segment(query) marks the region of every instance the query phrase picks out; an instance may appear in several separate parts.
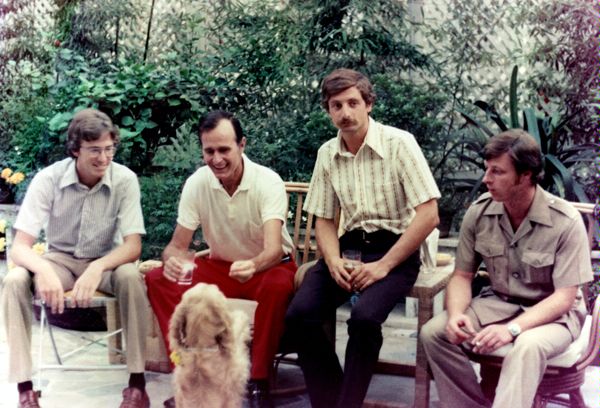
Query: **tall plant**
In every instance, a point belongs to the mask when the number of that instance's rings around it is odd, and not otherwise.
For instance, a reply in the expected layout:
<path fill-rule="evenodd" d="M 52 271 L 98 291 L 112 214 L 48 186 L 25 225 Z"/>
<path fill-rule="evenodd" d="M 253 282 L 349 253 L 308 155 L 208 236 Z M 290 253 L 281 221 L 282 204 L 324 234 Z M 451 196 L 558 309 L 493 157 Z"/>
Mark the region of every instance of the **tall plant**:
<path fill-rule="evenodd" d="M 529 106 L 519 112 L 517 93 L 517 77 L 518 67 L 515 66 L 512 71 L 509 92 L 509 117 L 503 117 L 496 109 L 493 104 L 479 100 L 473 103 L 478 108 L 485 113 L 485 117 L 493 123 L 501 132 L 513 128 L 522 128 L 532 135 L 540 146 L 544 161 L 544 177 L 542 185 L 550 189 L 569 200 L 585 202 L 590 201 L 582 186 L 572 175 L 570 168 L 580 163 L 592 164 L 600 151 L 600 145 L 591 143 L 582 145 L 574 145 L 569 137 L 569 124 L 573 119 L 573 115 L 565 117 L 560 111 L 542 117 L 538 116 L 535 109 Z M 462 143 L 467 143 L 471 150 L 479 153 L 488 138 L 497 133 L 487 125 L 471 114 L 461 111 L 460 113 L 466 121 L 467 129 L 471 132 L 471 136 Z M 465 155 L 461 158 L 472 162 L 483 168 L 480 156 L 469 156 Z"/>

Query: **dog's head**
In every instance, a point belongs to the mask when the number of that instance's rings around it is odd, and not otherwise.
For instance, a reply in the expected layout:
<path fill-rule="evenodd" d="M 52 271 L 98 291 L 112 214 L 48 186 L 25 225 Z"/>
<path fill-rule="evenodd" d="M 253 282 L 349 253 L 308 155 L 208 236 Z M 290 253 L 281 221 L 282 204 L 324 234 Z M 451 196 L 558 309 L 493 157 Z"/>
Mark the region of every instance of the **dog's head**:
<path fill-rule="evenodd" d="M 169 329 L 169 340 L 172 351 L 193 348 L 199 350 L 216 346 L 222 348 L 227 346 L 228 339 L 231 335 L 231 327 L 232 323 L 225 297 L 216 285 L 199 283 L 184 294 L 171 319 Z"/>

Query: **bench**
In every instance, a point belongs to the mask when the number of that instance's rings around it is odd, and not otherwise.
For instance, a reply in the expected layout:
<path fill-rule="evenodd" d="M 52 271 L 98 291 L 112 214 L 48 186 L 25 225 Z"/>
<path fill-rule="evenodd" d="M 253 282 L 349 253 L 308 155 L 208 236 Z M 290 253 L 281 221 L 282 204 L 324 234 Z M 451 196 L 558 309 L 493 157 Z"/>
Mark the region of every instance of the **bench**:
<path fill-rule="evenodd" d="M 304 271 L 308 268 L 310 262 L 318 259 L 320 255 L 314 236 L 314 216 L 301 210 L 309 187 L 308 183 L 294 182 L 285 182 L 290 209 L 288 226 L 293 242 L 296 261 L 300 268 L 296 284 L 299 284 Z M 444 290 L 453 268 L 450 264 L 438 267 L 429 273 L 421 272 L 409 296 L 415 299 L 418 307 L 417 324 L 417 330 L 434 315 L 435 297 Z M 415 376 L 415 407 L 428 407 L 430 377 L 426 358 L 422 346 L 417 343 L 416 360 L 414 365 L 383 359 L 379 360 L 376 370 L 377 373 L 407 376 Z M 150 371 L 169 372 L 170 366 L 167 354 L 157 322 L 149 307 L 149 331 L 146 344 L 147 348 L 146 369 Z M 140 265 L 141 271 L 145 272 L 159 265 L 160 261 L 147 261 Z M 251 312 L 253 308 L 252 301 L 246 301 L 237 299 L 237 307 L 247 308 Z M 339 223 L 339 215 L 334 222 Z M 439 312 L 437 306 L 435 312 Z"/>

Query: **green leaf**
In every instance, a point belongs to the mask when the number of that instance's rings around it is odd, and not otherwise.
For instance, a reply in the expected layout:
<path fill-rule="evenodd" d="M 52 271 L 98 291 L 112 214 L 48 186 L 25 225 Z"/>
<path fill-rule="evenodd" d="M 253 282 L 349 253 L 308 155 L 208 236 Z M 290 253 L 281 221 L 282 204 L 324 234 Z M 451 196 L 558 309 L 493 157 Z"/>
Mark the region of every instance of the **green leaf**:
<path fill-rule="evenodd" d="M 533 136 L 536 141 L 541 148 L 543 154 L 547 153 L 547 146 L 543 142 L 540 134 L 540 130 L 538 126 L 538 119 L 533 108 L 530 107 L 523 110 L 524 124 L 524 129 Z"/>
<path fill-rule="evenodd" d="M 64 113 L 59 113 L 54 116 L 48 123 L 49 130 L 56 132 L 62 131 L 67 127 L 73 116 L 73 112 L 62 112 Z"/>
<path fill-rule="evenodd" d="M 124 126 L 130 126 L 134 124 L 135 120 L 130 116 L 124 116 L 121 120 L 121 124 Z"/>

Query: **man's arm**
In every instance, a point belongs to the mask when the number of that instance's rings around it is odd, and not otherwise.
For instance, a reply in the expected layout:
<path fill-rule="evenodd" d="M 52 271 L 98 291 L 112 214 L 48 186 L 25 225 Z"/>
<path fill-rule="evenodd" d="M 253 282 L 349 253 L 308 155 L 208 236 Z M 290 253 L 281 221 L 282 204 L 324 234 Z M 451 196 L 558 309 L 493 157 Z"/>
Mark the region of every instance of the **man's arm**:
<path fill-rule="evenodd" d="M 85 271 L 76 281 L 72 290 L 72 297 L 77 307 L 88 307 L 91 300 L 101 281 L 102 275 L 105 271 L 113 270 L 124 264 L 136 261 L 139 257 L 141 253 L 141 236 L 138 234 L 131 234 L 123 237 L 123 243 L 115 248 L 107 254 L 101 257 L 96 259 L 89 264 Z"/>
<path fill-rule="evenodd" d="M 186 253 L 193 238 L 194 230 L 189 229 L 177 224 L 176 228 L 170 241 L 163 251 L 162 258 L 164 266 L 163 271 L 163 276 L 170 281 L 176 282 L 183 270 L 183 263 L 181 259 L 182 254 Z"/>
<path fill-rule="evenodd" d="M 415 207 L 415 216 L 406 230 L 398 240 L 388 251 L 382 258 L 377 261 L 363 264 L 361 268 L 355 269 L 356 274 L 352 278 L 352 282 L 358 289 L 362 290 L 369 286 L 373 283 L 383 278 L 396 266 L 402 263 L 413 253 L 419 248 L 421 244 L 431 232 L 439 223 L 438 208 L 436 199 L 432 199 Z"/>
<path fill-rule="evenodd" d="M 242 260 L 232 263 L 229 275 L 233 278 L 241 282 L 247 281 L 255 274 L 270 268 L 280 263 L 283 255 L 282 242 L 281 238 L 283 223 L 280 219 L 272 219 L 266 221 L 263 225 L 263 249 L 258 255 L 251 259 L 247 260 Z"/>
<path fill-rule="evenodd" d="M 445 304 L 447 311 L 448 319 L 446 327 L 446 333 L 450 342 L 454 344 L 459 344 L 475 335 L 475 331 L 470 318 L 464 312 L 470 304 L 472 299 L 472 289 L 471 285 L 474 274 L 456 268 L 446 287 Z"/>
<path fill-rule="evenodd" d="M 53 313 L 62 313 L 64 310 L 64 291 L 61 283 L 50 263 L 32 249 L 32 245 L 37 241 L 35 237 L 20 230 L 17 230 L 11 247 L 10 256 L 11 260 L 17 265 L 26 269 L 35 275 L 35 287 L 42 301 L 46 303 L 51 309 Z"/>
<path fill-rule="evenodd" d="M 496 324 L 488 326 L 481 330 L 471 341 L 475 344 L 474 351 L 480 353 L 489 353 L 513 341 L 513 337 L 508 330 L 508 324 L 513 323 L 517 323 L 523 331 L 545 324 L 550 323 L 554 321 L 569 311 L 576 299 L 577 291 L 577 286 L 570 286 L 572 287 L 559 288 L 555 290 L 553 294 L 544 299 L 511 321 L 505 324 Z"/>
<path fill-rule="evenodd" d="M 350 275 L 343 267 L 344 263 L 340 255 L 339 241 L 336 228 L 333 219 L 330 219 L 317 217 L 315 225 L 315 233 L 318 246 L 327 265 L 331 275 L 338 285 L 349 292 L 352 288 L 350 281 Z"/>

